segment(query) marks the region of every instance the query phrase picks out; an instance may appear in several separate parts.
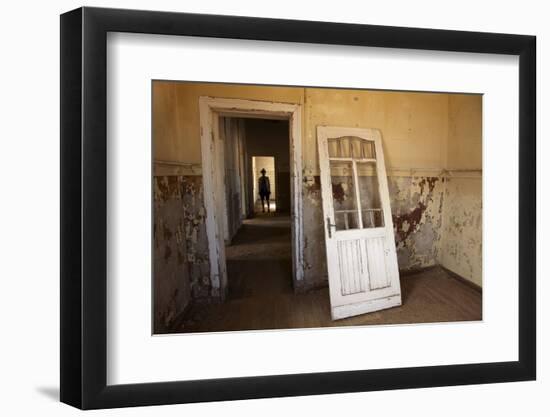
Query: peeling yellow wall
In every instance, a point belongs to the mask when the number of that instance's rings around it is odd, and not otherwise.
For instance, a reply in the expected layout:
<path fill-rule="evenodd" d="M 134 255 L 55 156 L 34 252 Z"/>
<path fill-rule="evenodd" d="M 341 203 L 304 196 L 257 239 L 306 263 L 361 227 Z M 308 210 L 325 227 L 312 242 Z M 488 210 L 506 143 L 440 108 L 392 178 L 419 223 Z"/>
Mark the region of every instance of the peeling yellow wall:
<path fill-rule="evenodd" d="M 199 113 L 199 96 L 247 99 L 298 104 L 302 105 L 302 134 L 304 197 L 304 284 L 309 287 L 325 284 L 327 277 L 325 253 L 316 134 L 317 126 L 324 125 L 377 128 L 381 130 L 390 188 L 390 194 L 400 270 L 408 270 L 439 264 L 477 284 L 481 284 L 481 208 L 481 96 L 360 90 L 232 85 L 209 83 L 153 82 L 153 123 L 154 155 L 155 161 L 168 161 L 201 165 Z M 201 175 L 199 169 L 189 175 Z M 444 175 L 444 169 L 452 171 Z"/>
<path fill-rule="evenodd" d="M 446 268 L 482 287 L 482 211 L 481 188 L 481 178 L 452 178 L 446 181 L 443 216 L 443 227 L 439 263 Z"/>
<path fill-rule="evenodd" d="M 438 262 L 446 268 L 482 287 L 482 97 L 478 95 L 449 95 L 449 106 L 448 167 L 451 171 L 446 183 L 443 211 L 443 229 Z"/>

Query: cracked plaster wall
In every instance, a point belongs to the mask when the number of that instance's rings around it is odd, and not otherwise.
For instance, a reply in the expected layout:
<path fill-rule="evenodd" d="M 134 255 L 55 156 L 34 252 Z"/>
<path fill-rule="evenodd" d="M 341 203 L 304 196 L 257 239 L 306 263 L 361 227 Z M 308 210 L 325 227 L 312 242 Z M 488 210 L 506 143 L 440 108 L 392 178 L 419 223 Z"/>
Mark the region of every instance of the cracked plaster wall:
<path fill-rule="evenodd" d="M 445 178 L 439 177 L 433 177 L 389 176 L 388 182 L 399 268 L 403 272 L 436 265 L 441 245 L 442 232 L 443 202 L 445 186 Z M 319 175 L 306 179 L 304 184 L 305 242 L 305 266 L 307 286 L 312 287 L 323 285 L 327 280 L 326 257 L 318 257 L 319 252 L 325 253 L 324 235 L 320 183 Z"/>
<path fill-rule="evenodd" d="M 156 159 L 182 162 L 201 165 L 198 98 L 204 96 L 249 99 L 300 104 L 302 108 L 303 165 L 304 261 L 304 289 L 326 284 L 327 276 L 316 135 L 317 126 L 324 125 L 379 128 L 382 133 L 399 266 L 400 270 L 410 270 L 439 263 L 475 282 L 481 282 L 481 230 L 476 228 L 478 213 L 481 217 L 481 185 L 477 190 L 469 188 L 453 177 L 450 181 L 444 176 L 439 176 L 439 169 L 481 169 L 481 96 L 356 90 L 252 86 L 218 84 L 155 82 L 153 88 L 153 130 Z M 184 304 L 183 299 L 193 298 L 191 287 L 196 288 L 197 294 L 207 294 L 207 258 L 203 257 L 200 272 L 194 272 L 193 277 L 175 264 L 158 273 L 167 275 L 171 290 L 161 294 L 170 302 Z M 163 206 L 159 213 L 178 209 L 178 198 Z M 447 218 L 465 225 L 460 229 L 452 230 Z M 155 263 L 164 259 L 160 249 L 155 251 Z M 204 246 L 200 251 L 206 257 L 206 242 L 201 241 Z M 177 229 L 178 220 L 172 219 L 170 224 Z M 473 239 L 465 248 L 459 245 Z M 406 173 L 412 167 L 416 173 Z M 170 247 L 177 257 L 177 250 Z M 178 286 L 178 295 L 173 291 Z M 190 244 L 185 250 L 192 250 Z"/>
<path fill-rule="evenodd" d="M 480 96 L 472 95 L 449 95 L 449 125 L 447 165 L 453 172 L 446 185 L 445 193 L 442 246 L 438 261 L 442 266 L 482 287 L 482 178 L 481 174 L 482 164 L 482 100 Z"/>
<path fill-rule="evenodd" d="M 439 259 L 441 265 L 482 287 L 482 204 L 481 193 L 482 183 L 480 178 L 452 178 L 447 180 L 445 195 L 445 214 L 443 224 L 443 239 Z"/>
<path fill-rule="evenodd" d="M 155 308 L 154 321 L 155 331 L 158 332 L 170 325 L 188 305 L 192 299 L 202 299 L 210 297 L 210 286 L 208 252 L 205 224 L 205 212 L 202 193 L 202 178 L 198 176 L 168 175 L 168 176 L 154 176 L 154 224 L 153 228 L 154 250 L 154 296 Z"/>

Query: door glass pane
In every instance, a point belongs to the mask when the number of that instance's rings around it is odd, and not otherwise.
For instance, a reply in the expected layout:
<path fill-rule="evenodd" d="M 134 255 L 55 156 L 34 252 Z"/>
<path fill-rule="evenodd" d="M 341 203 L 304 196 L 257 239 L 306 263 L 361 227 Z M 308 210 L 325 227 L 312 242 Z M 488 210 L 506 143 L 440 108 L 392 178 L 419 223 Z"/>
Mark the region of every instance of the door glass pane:
<path fill-rule="evenodd" d="M 328 151 L 329 157 L 334 158 L 342 157 L 341 156 L 341 152 L 340 148 L 341 144 L 339 138 L 335 138 L 333 139 L 328 139 Z"/>
<path fill-rule="evenodd" d="M 363 157 L 362 154 L 362 144 L 363 140 L 361 138 L 355 137 L 350 137 L 350 142 L 351 156 L 356 159 L 359 159 Z"/>
<path fill-rule="evenodd" d="M 346 230 L 359 228 L 359 222 L 354 182 L 353 177 L 353 167 L 351 162 L 335 161 L 330 161 L 330 168 L 332 188 L 333 199 L 336 230 Z"/>
<path fill-rule="evenodd" d="M 382 204 L 380 199 L 378 179 L 376 169 L 376 163 L 372 162 L 357 162 L 358 187 L 361 205 L 361 213 L 364 228 L 384 227 Z"/>
<path fill-rule="evenodd" d="M 350 137 L 340 137 L 338 138 L 333 138 L 328 140 L 328 144 L 329 156 L 331 158 L 350 158 L 352 154 L 351 155 L 350 142 Z"/>
<path fill-rule="evenodd" d="M 372 141 L 366 140 L 362 140 L 362 158 L 373 159 L 377 158 L 376 157 L 375 148 L 375 143 Z"/>
<path fill-rule="evenodd" d="M 328 152 L 330 158 L 335 158 L 374 159 L 376 158 L 375 150 L 375 146 L 373 141 L 353 136 L 343 136 L 345 137 L 333 138 L 328 139 Z"/>

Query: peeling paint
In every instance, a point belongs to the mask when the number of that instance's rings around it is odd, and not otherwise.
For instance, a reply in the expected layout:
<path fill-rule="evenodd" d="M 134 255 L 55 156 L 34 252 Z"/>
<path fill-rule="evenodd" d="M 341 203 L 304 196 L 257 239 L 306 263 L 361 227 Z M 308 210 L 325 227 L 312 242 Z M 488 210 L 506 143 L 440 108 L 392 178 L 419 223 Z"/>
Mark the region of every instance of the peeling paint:
<path fill-rule="evenodd" d="M 396 238 L 398 260 L 400 269 L 405 270 L 434 265 L 436 260 L 440 237 L 443 189 L 441 178 L 435 177 L 389 177 L 389 183 L 390 195 Z M 318 254 L 325 254 L 324 234 L 320 187 L 320 177 L 312 175 L 304 179 L 304 234 L 308 243 L 304 248 L 304 285 L 309 288 L 316 287 L 327 281 L 326 257 Z M 336 188 L 336 195 L 339 195 Z"/>
<path fill-rule="evenodd" d="M 205 210 L 203 204 L 202 178 L 198 176 L 156 176 L 153 181 L 154 215 L 153 237 L 154 243 L 154 296 L 156 305 L 155 312 L 155 330 L 170 327 L 172 321 L 181 313 L 193 298 L 200 299 L 212 296 L 209 275 L 208 250 L 205 225 Z"/>
<path fill-rule="evenodd" d="M 463 276 L 470 278 L 480 276 L 481 266 L 481 190 L 471 190 L 472 197 L 463 201 L 458 197 L 463 191 L 456 188 L 456 184 L 441 177 L 388 176 L 388 182 L 399 269 L 405 271 L 432 266 L 440 263 Z M 183 177 L 155 177 L 155 221 L 154 226 L 155 272 L 162 280 L 155 280 L 155 297 L 164 300 L 158 304 L 166 307 L 162 311 L 156 311 L 155 321 L 167 326 L 191 300 L 211 300 L 219 295 L 210 283 L 207 245 L 205 229 L 206 214 L 203 204 L 201 176 Z M 303 221 L 304 229 L 304 278 L 296 290 L 301 291 L 326 285 L 327 277 L 320 179 L 319 175 L 304 175 L 303 187 L 304 195 Z M 342 190 L 345 199 L 345 189 L 339 190 L 337 185 L 334 190 L 337 197 Z M 443 234 L 450 235 L 449 239 L 443 240 Z M 443 222 L 444 212 L 447 217 Z"/>
<path fill-rule="evenodd" d="M 436 265 L 441 243 L 444 189 L 444 179 L 439 177 L 412 177 L 388 177 L 388 181 L 399 268 L 404 271 Z M 318 254 L 325 254 L 324 234 L 320 187 L 320 177 L 312 175 L 304 179 L 304 234 L 308 243 L 304 248 L 304 279 L 306 287 L 311 288 L 318 286 L 327 280 L 326 257 Z"/>
<path fill-rule="evenodd" d="M 416 207 L 407 213 L 407 212 L 402 213 L 397 215 L 392 215 L 393 223 L 394 227 L 394 231 L 396 235 L 396 239 L 397 243 L 406 241 L 409 236 L 413 233 L 417 231 L 423 217 L 423 215 L 427 208 L 427 206 L 421 202 L 418 202 Z"/>
<path fill-rule="evenodd" d="M 302 287 L 294 289 L 298 291 L 305 291 L 309 289 L 321 286 L 326 285 L 327 279 L 326 252 L 325 248 L 322 207 L 320 175 L 304 175 L 303 200 L 303 216 L 304 238 L 304 279 L 299 283 Z"/>
<path fill-rule="evenodd" d="M 438 177 L 389 177 L 389 183 L 390 197 L 399 268 L 406 271 L 436 265 L 439 251 L 442 233 L 441 227 L 443 214 L 444 178 Z"/>
<path fill-rule="evenodd" d="M 482 195 L 481 191 L 482 185 L 481 179 L 467 178 L 453 178 L 448 180 L 445 195 L 445 209 L 446 217 L 443 227 L 444 237 L 440 259 L 443 266 L 459 275 L 472 281 L 478 285 L 482 286 Z"/>
<path fill-rule="evenodd" d="M 320 176 L 318 175 L 315 176 L 311 175 L 304 175 L 304 193 L 309 203 L 320 207 L 321 203 L 321 189 Z"/>

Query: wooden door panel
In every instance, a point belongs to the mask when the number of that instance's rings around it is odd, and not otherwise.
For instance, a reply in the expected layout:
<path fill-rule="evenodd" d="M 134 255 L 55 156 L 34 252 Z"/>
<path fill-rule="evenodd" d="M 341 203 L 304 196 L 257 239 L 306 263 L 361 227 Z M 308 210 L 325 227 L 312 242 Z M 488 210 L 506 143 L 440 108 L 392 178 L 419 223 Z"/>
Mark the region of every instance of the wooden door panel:
<path fill-rule="evenodd" d="M 386 241 L 385 237 L 375 237 L 377 238 L 368 239 L 367 248 L 368 267 L 370 278 L 369 290 L 375 290 L 388 287 L 391 284 L 390 279 L 391 278 L 387 271 L 386 258 Z"/>
<path fill-rule="evenodd" d="M 369 288 L 368 277 L 368 272 L 364 243 L 362 240 L 342 240 L 337 243 L 337 250 L 339 259 L 341 292 L 342 296 L 365 292 Z"/>

